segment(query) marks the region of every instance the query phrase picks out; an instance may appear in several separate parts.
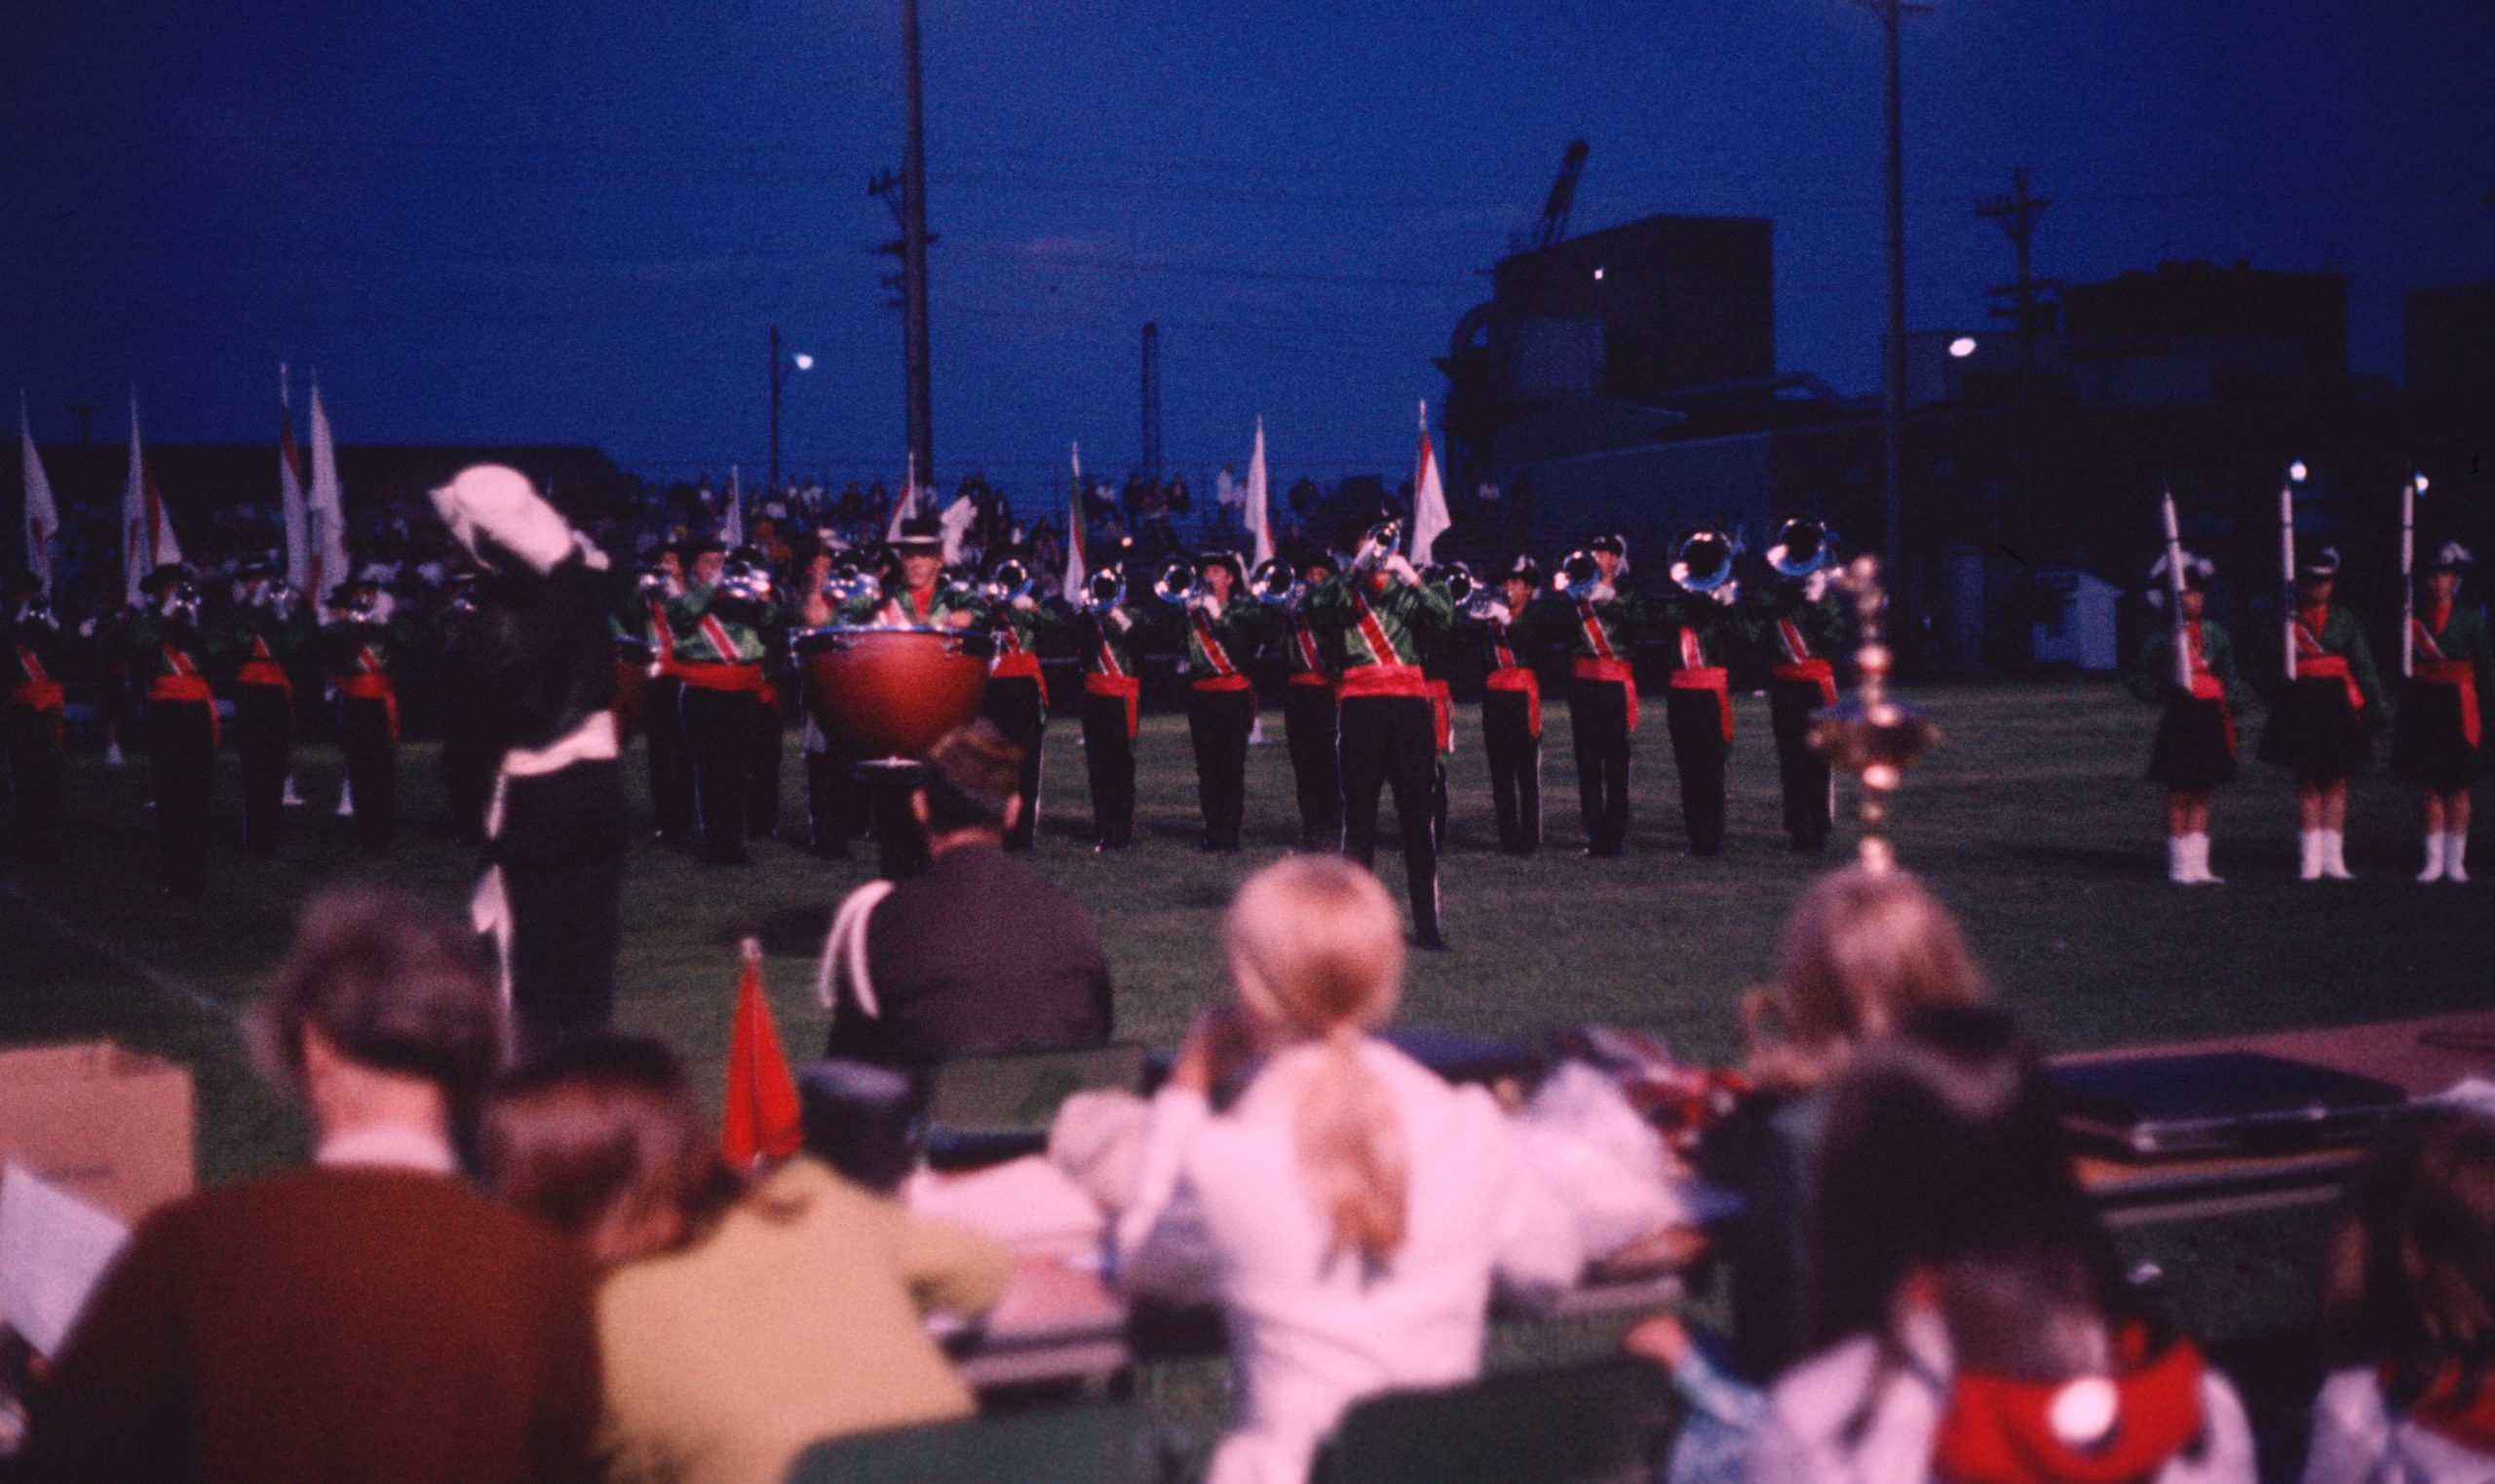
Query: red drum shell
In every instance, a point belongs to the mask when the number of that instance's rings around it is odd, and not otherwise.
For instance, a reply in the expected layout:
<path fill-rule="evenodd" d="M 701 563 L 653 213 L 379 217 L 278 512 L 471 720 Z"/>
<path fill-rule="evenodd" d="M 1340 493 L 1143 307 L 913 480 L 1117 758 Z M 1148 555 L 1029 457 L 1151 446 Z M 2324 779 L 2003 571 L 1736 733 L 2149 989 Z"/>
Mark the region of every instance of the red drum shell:
<path fill-rule="evenodd" d="M 855 627 L 813 629 L 796 637 L 795 650 L 805 675 L 805 704 L 836 752 L 861 759 L 922 758 L 945 734 L 977 718 L 986 684 L 994 641 L 984 633 L 939 629 Z"/>
<path fill-rule="evenodd" d="M 618 640 L 616 646 L 616 692 L 611 707 L 616 719 L 620 742 L 629 743 L 639 731 L 649 679 L 650 652 L 647 645 L 634 640 Z"/>

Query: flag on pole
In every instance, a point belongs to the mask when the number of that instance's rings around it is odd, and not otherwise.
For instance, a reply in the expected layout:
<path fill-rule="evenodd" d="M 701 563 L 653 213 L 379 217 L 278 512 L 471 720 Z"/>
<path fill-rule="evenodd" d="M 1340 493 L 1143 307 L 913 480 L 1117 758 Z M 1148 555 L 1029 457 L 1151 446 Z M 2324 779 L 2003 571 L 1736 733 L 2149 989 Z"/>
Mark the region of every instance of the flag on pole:
<path fill-rule="evenodd" d="M 1426 400 L 1419 404 L 1420 441 L 1413 509 L 1410 559 L 1416 568 L 1431 565 L 1435 540 L 1452 526 L 1446 500 L 1428 427 Z"/>
<path fill-rule="evenodd" d="M 1255 435 L 1247 481 L 1245 524 L 1252 539 L 1252 564 L 1261 564 L 1275 556 L 1264 432 L 1260 415 L 1256 421 Z"/>
<path fill-rule="evenodd" d="M 156 565 L 182 561 L 182 555 L 157 484 L 144 465 L 134 387 L 132 392 L 129 465 L 123 507 L 123 558 L 127 602 L 135 607 L 141 600 L 140 583 Z"/>
<path fill-rule="evenodd" d="M 346 539 L 346 520 L 332 435 L 315 372 L 312 378 L 310 417 L 312 451 L 311 484 L 307 503 L 314 555 L 305 598 L 311 604 L 325 603 L 328 590 L 352 576 Z"/>
<path fill-rule="evenodd" d="M 1067 603 L 1080 606 L 1085 602 L 1088 574 L 1086 566 L 1084 490 L 1078 443 L 1071 445 L 1071 481 L 1065 541 L 1066 562 L 1060 594 Z"/>
<path fill-rule="evenodd" d="M 764 1158 L 781 1159 L 796 1153 L 802 1142 L 800 1112 L 792 1076 L 762 988 L 761 948 L 757 938 L 746 937 L 741 944 L 743 968 L 734 1013 L 722 1119 L 723 1155 L 731 1167 L 744 1171 Z"/>
<path fill-rule="evenodd" d="M 902 521 L 918 514 L 919 498 L 918 474 L 913 449 L 907 457 L 904 488 L 901 497 L 893 507 L 885 538 L 887 545 L 899 544 L 902 533 Z"/>
<path fill-rule="evenodd" d="M 59 528 L 55 498 L 32 436 L 25 393 L 20 388 L 20 413 L 23 500 L 21 527 L 27 568 L 49 595 L 52 576 L 50 541 Z"/>
<path fill-rule="evenodd" d="M 280 465 L 282 517 L 286 544 L 286 582 L 299 592 L 309 592 L 313 577 L 314 558 L 301 458 L 292 428 L 288 367 L 280 363 L 281 415 Z"/>
<path fill-rule="evenodd" d="M 730 477 L 724 497 L 724 510 L 719 538 L 726 547 L 732 549 L 746 545 L 745 524 L 742 507 L 740 467 L 732 464 Z"/>
<path fill-rule="evenodd" d="M 962 559 L 966 537 L 977 515 L 976 504 L 968 494 L 961 494 L 947 506 L 940 516 L 941 535 L 941 558 L 946 565 L 958 564 Z"/>

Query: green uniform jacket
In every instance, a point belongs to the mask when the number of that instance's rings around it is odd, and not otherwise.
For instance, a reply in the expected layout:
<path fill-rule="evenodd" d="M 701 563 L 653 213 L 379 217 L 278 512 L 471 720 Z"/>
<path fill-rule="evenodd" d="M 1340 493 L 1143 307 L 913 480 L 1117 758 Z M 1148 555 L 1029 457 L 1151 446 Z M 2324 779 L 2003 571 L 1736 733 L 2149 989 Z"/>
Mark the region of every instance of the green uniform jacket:
<path fill-rule="evenodd" d="M 1848 636 L 1845 600 L 1832 590 L 1814 600 L 1805 595 L 1800 583 L 1779 582 L 1760 591 L 1745 593 L 1738 605 L 1754 635 L 1763 660 L 1770 665 L 1793 663 L 1782 638 L 1781 622 L 1789 620 L 1799 632 L 1811 658 L 1823 659 L 1839 666 L 1845 658 Z"/>
<path fill-rule="evenodd" d="M 1547 621 L 1555 633 L 1568 641 L 1572 659 L 1611 658 L 1626 661 L 1631 658 L 1636 644 L 1662 630 L 1662 614 L 1641 593 L 1619 591 L 1606 599 L 1579 598 L 1562 593 L 1555 594 Z M 1611 653 L 1605 657 L 1594 644 L 1593 629 L 1599 630 Z"/>
<path fill-rule="evenodd" d="M 1363 594 L 1355 585 L 1360 574 L 1342 574 L 1315 586 L 1307 596 L 1307 615 L 1321 634 L 1330 634 L 1344 669 L 1374 664 L 1420 666 L 1455 625 L 1455 608 L 1443 590 L 1425 584 L 1390 582 L 1383 591 Z"/>
<path fill-rule="evenodd" d="M 2383 686 L 2363 627 L 2353 611 L 2343 605 L 2331 605 L 2318 637 L 2324 653 L 2344 656 L 2362 699 L 2363 720 L 2368 727 L 2380 726 L 2385 718 Z M 2284 668 L 2274 664 L 2272 674 L 2284 677 Z"/>
<path fill-rule="evenodd" d="M 668 602 L 668 617 L 673 633 L 675 659 L 687 664 L 759 664 L 767 651 L 762 614 L 735 616 L 712 612 L 715 589 L 697 585 Z"/>
<path fill-rule="evenodd" d="M 341 620 L 322 626 L 317 631 L 317 646 L 326 674 L 342 675 L 367 671 L 392 674 L 402 667 L 414 647 L 410 626 L 395 622 L 381 623 Z M 368 651 L 371 663 L 365 663 Z"/>
<path fill-rule="evenodd" d="M 1076 617 L 1071 628 L 1083 675 L 1137 675 L 1137 661 L 1153 631 L 1150 625 L 1133 617 L 1122 606 L 1103 613 L 1088 610 Z"/>
<path fill-rule="evenodd" d="M 133 614 L 119 635 L 127 674 L 134 683 L 143 686 L 152 679 L 180 672 L 167 652 L 171 650 L 184 655 L 195 671 L 203 676 L 226 671 L 234 651 L 233 630 L 218 625 L 176 630 L 153 612 Z"/>
<path fill-rule="evenodd" d="M 923 615 L 905 591 L 894 590 L 855 600 L 836 609 L 836 621 L 845 625 L 951 628 L 950 618 L 957 613 L 970 613 L 976 627 L 985 627 L 989 616 L 987 606 L 977 594 L 952 588 L 940 580 L 930 592 Z"/>
<path fill-rule="evenodd" d="M 2443 631 L 2433 636 L 2435 643 L 2444 660 L 2471 662 L 2477 673 L 2480 690 L 2487 688 L 2491 667 L 2495 667 L 2495 637 L 2491 637 L 2487 615 L 2483 609 L 2462 607 L 2456 603 L 2448 614 Z M 2422 604 L 2417 617 L 2421 627 L 2426 624 L 2427 616 Z M 2418 648 L 2420 660 L 2425 658 L 2422 643 Z"/>
<path fill-rule="evenodd" d="M 2143 703 L 2161 704 L 2176 695 L 2170 623 L 2159 628 L 2126 673 L 2125 686 Z M 2200 620 L 2202 658 L 2207 669 L 2222 685 L 2230 707 L 2239 703 L 2242 683 L 2229 634 L 2214 620 Z"/>
<path fill-rule="evenodd" d="M 291 674 L 300 669 L 312 656 L 315 628 L 304 616 L 282 620 L 262 609 L 247 609 L 234 612 L 226 623 L 230 630 L 231 662 L 236 669 L 253 660 L 271 660 Z"/>
<path fill-rule="evenodd" d="M 1234 596 L 1218 616 L 1206 616 L 1191 605 L 1179 614 L 1190 675 L 1198 680 L 1221 673 L 1206 643 L 1206 629 L 1222 649 L 1233 673 L 1248 674 L 1259 647 L 1282 630 L 1279 616 L 1257 601 Z"/>
<path fill-rule="evenodd" d="M 1671 668 L 1685 668 L 1681 636 L 1684 631 L 1697 636 L 1700 667 L 1728 668 L 1738 653 L 1753 643 L 1756 635 L 1747 616 L 1734 604 L 1726 604 L 1704 594 L 1677 593 L 1661 607 L 1662 630 L 1671 640 Z"/>

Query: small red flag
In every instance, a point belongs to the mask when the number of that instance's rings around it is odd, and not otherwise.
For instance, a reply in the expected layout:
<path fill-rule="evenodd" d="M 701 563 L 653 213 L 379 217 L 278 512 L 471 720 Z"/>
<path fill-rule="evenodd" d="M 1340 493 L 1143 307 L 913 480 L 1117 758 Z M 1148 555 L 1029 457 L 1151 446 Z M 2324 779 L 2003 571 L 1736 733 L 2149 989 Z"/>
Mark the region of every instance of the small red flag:
<path fill-rule="evenodd" d="M 792 1076 L 762 988 L 761 950 L 758 939 L 748 937 L 742 944 L 744 965 L 734 1016 L 722 1122 L 724 1156 L 733 1168 L 746 1169 L 764 1157 L 784 1158 L 797 1152 L 802 1138 L 798 1101 Z"/>

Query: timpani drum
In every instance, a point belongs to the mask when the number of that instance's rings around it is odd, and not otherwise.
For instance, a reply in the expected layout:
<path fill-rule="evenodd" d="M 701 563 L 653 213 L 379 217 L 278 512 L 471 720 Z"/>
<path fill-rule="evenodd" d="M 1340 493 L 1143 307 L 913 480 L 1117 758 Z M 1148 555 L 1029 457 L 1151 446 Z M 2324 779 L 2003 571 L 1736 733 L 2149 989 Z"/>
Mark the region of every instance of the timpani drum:
<path fill-rule="evenodd" d="M 917 628 L 835 627 L 809 630 L 795 637 L 794 650 L 806 679 L 805 699 L 813 719 L 836 751 L 859 759 L 921 758 L 948 732 L 978 717 L 994 646 L 990 635 L 973 631 Z"/>

